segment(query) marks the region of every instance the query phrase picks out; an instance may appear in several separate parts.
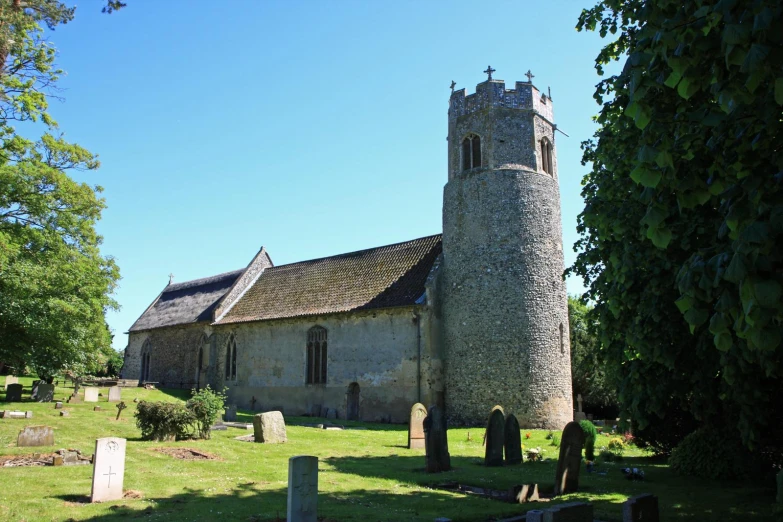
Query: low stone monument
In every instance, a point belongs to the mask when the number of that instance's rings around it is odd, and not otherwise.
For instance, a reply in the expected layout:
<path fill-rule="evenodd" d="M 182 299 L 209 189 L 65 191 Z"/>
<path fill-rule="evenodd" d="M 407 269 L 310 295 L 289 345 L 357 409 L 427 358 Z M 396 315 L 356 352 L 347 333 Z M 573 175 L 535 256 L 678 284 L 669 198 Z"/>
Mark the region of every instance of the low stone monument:
<path fill-rule="evenodd" d="M 54 408 L 57 409 L 62 409 L 63 407 L 63 402 L 59 401 L 58 400 L 55 404 Z"/>
<path fill-rule="evenodd" d="M 287 522 L 317 522 L 318 476 L 318 458 L 313 456 L 296 456 L 289 459 L 287 506 Z"/>
<path fill-rule="evenodd" d="M 505 422 L 504 437 L 505 463 L 508 465 L 518 464 L 522 462 L 521 435 L 518 421 L 513 414 L 509 414 L 506 418 Z"/>
<path fill-rule="evenodd" d="M 237 404 L 230 404 L 226 406 L 223 420 L 227 422 L 235 422 L 237 419 Z"/>
<path fill-rule="evenodd" d="M 8 386 L 12 384 L 17 384 L 18 382 L 18 377 L 13 375 L 7 375 L 5 378 L 4 390 L 7 390 Z"/>
<path fill-rule="evenodd" d="M 659 522 L 658 497 L 649 493 L 629 498 L 623 505 L 623 522 Z"/>
<path fill-rule="evenodd" d="M 32 396 L 31 394 L 31 399 L 37 402 L 51 402 L 54 397 L 55 385 L 40 382 L 34 390 Z"/>
<path fill-rule="evenodd" d="M 571 493 L 578 491 L 578 481 L 582 455 L 582 451 L 585 437 L 582 429 L 578 422 L 570 422 L 565 427 L 562 433 L 559 458 L 557 465 L 555 481 L 554 494 L 557 495 Z"/>
<path fill-rule="evenodd" d="M 282 413 L 278 411 L 271 411 L 254 415 L 253 419 L 254 435 L 255 442 L 266 443 L 285 443 L 287 439 L 286 434 L 286 427 Z"/>
<path fill-rule="evenodd" d="M 576 502 L 559 505 L 545 510 L 531 510 L 526 513 L 526 522 L 593 522 L 594 519 L 593 506 L 590 504 Z"/>
<path fill-rule="evenodd" d="M 412 406 L 410 413 L 408 435 L 408 449 L 425 449 L 425 437 L 423 425 L 423 422 L 427 415 L 426 407 L 422 403 L 417 403 Z"/>
<path fill-rule="evenodd" d="M 114 437 L 96 439 L 91 495 L 91 502 L 98 502 L 123 499 L 123 486 L 126 448 L 126 439 Z"/>
<path fill-rule="evenodd" d="M 109 388 L 108 398 L 108 402 L 121 402 L 121 387 L 117 386 L 113 386 Z"/>
<path fill-rule="evenodd" d="M 448 450 L 447 429 L 446 419 L 441 410 L 438 406 L 433 406 L 429 409 L 428 414 L 423 423 L 425 434 L 426 470 L 429 473 L 447 471 L 451 469 L 450 464 L 450 455 Z"/>
<path fill-rule="evenodd" d="M 7 386 L 6 395 L 6 402 L 21 402 L 22 398 L 23 385 L 18 383 L 14 383 Z"/>
<path fill-rule="evenodd" d="M 485 466 L 503 466 L 503 461 L 504 439 L 505 421 L 503 413 L 500 409 L 493 409 L 489 417 L 485 438 L 486 445 L 485 452 L 485 458 L 484 462 Z"/>
<path fill-rule="evenodd" d="M 24 447 L 49 446 L 54 445 L 54 435 L 53 428 L 48 426 L 27 426 L 20 431 L 17 440 L 17 447 Z"/>
<path fill-rule="evenodd" d="M 98 402 L 99 393 L 99 389 L 96 387 L 84 387 L 84 402 Z"/>
<path fill-rule="evenodd" d="M 33 418 L 33 411 L 25 411 L 27 412 L 19 411 L 3 410 L 0 414 L 0 418 L 11 419 L 18 419 Z"/>
<path fill-rule="evenodd" d="M 70 412 L 67 410 L 61 410 L 60 412 L 60 416 L 62 417 L 66 417 L 70 415 Z"/>

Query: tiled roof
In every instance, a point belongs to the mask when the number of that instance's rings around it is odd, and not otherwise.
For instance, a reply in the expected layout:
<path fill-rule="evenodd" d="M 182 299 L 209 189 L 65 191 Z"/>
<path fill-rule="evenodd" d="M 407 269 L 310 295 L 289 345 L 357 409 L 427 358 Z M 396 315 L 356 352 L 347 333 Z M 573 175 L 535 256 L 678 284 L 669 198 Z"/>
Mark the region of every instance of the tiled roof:
<path fill-rule="evenodd" d="M 218 323 L 225 324 L 389 307 L 412 305 L 425 293 L 425 281 L 436 259 L 441 252 L 441 235 L 435 235 L 406 242 L 324 258 L 267 268 L 263 273 Z"/>
<path fill-rule="evenodd" d="M 153 303 L 130 328 L 130 332 L 140 331 L 163 327 L 207 321 L 212 321 L 212 312 L 220 300 L 228 291 L 239 276 L 243 273 L 243 269 L 201 279 L 168 285 Z"/>

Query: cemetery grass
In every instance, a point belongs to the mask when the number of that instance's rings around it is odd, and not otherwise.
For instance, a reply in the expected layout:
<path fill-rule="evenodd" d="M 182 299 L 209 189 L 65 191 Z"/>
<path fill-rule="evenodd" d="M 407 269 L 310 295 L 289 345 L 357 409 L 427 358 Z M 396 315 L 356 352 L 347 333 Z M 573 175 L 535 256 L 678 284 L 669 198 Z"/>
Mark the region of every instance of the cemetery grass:
<path fill-rule="evenodd" d="M 658 494 L 662 521 L 687 521 L 720 520 L 767 521 L 780 520 L 781 512 L 774 504 L 774 484 L 765 485 L 697 480 L 674 475 L 665 463 L 657 462 L 636 449 L 627 451 L 623 462 L 597 465 L 598 473 L 580 474 L 580 492 L 560 497 L 557 501 L 515 505 L 436 488 L 438 484 L 453 483 L 502 490 L 521 483 L 538 483 L 543 496 L 551 494 L 558 449 L 551 445 L 544 430 L 522 430 L 522 442 L 526 449 L 538 446 L 545 450 L 545 461 L 498 468 L 483 467 L 483 428 L 449 429 L 449 445 L 454 471 L 438 474 L 425 474 L 423 450 L 407 450 L 407 426 L 336 421 L 350 428 L 343 431 L 322 430 L 301 426 L 319 420 L 305 417 L 287 417 L 287 444 L 267 445 L 236 441 L 234 437 L 253 433 L 234 428 L 212 432 L 212 439 L 162 443 L 142 441 L 134 422 L 135 399 L 177 401 L 189 396 L 186 390 L 151 390 L 124 387 L 121 398 L 129 406 L 116 421 L 116 404 L 107 402 L 108 392 L 104 387 L 98 403 L 103 411 L 92 411 L 96 403 L 64 404 L 71 416 L 61 418 L 53 403 L 3 403 L 0 408 L 34 411 L 32 420 L 0 419 L 0 456 L 52 452 L 60 448 L 73 448 L 92 455 L 96 437 L 117 436 L 128 439 L 124 488 L 129 499 L 98 504 L 89 504 L 92 466 L 0 467 L 0 520 L 19 521 L 109 521 L 135 519 L 178 521 L 206 520 L 239 521 L 285 520 L 288 458 L 299 454 L 319 456 L 319 519 L 326 521 L 430 521 L 442 516 L 457 521 L 485 521 L 509 517 L 564 502 L 583 501 L 594 503 L 597 520 L 621 521 L 621 503 L 629 496 L 645 493 Z M 49 425 L 55 428 L 55 447 L 16 448 L 16 435 L 25 425 Z M 157 450 L 163 448 L 190 448 L 216 457 L 212 460 L 180 460 Z M 630 466 L 645 469 L 645 482 L 628 482 L 619 469 Z M 58 386 L 54 398 L 63 400 L 73 388 Z M 251 422 L 252 412 L 239 410 L 239 421 Z M 27 398 L 33 379 L 21 378 Z M 609 438 L 599 435 L 597 449 Z"/>

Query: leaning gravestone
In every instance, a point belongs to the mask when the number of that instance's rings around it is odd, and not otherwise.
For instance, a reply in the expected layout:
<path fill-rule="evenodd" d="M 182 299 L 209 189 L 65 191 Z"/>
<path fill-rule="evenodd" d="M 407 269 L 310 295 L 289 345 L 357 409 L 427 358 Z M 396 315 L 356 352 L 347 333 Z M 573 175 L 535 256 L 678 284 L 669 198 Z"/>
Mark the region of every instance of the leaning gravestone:
<path fill-rule="evenodd" d="M 505 422 L 502 410 L 498 409 L 493 409 L 489 418 L 486 433 L 485 466 L 503 466 L 503 461 L 504 437 Z"/>
<path fill-rule="evenodd" d="M 8 385 L 6 393 L 6 402 L 21 402 L 22 398 L 23 385 L 18 383 Z"/>
<path fill-rule="evenodd" d="M 658 501 L 658 497 L 650 494 L 645 494 L 629 498 L 623 505 L 623 522 L 659 522 Z"/>
<path fill-rule="evenodd" d="M 412 406 L 410 413 L 408 436 L 408 449 L 421 449 L 425 448 L 425 435 L 423 425 L 424 420 L 428 414 L 426 408 L 422 403 L 417 403 Z"/>
<path fill-rule="evenodd" d="M 224 416 L 224 421 L 229 422 L 235 422 L 237 419 L 237 404 L 231 404 L 226 406 Z"/>
<path fill-rule="evenodd" d="M 32 399 L 38 402 L 50 402 L 53 400 L 55 387 L 53 384 L 39 383 L 35 392 L 35 396 L 32 397 Z"/>
<path fill-rule="evenodd" d="M 18 377 L 16 376 L 11 375 L 7 375 L 5 379 L 5 382 L 4 389 L 8 390 L 7 389 L 9 385 L 18 383 Z"/>
<path fill-rule="evenodd" d="M 99 390 L 97 387 L 84 387 L 84 402 L 98 402 Z"/>
<path fill-rule="evenodd" d="M 126 448 L 126 439 L 114 437 L 96 439 L 91 496 L 91 502 L 96 502 L 118 500 L 123 498 L 123 486 Z"/>
<path fill-rule="evenodd" d="M 263 413 L 257 414 L 253 418 L 254 436 L 255 442 L 266 443 L 285 443 L 287 439 L 285 422 L 281 412 L 277 411 L 271 411 Z"/>
<path fill-rule="evenodd" d="M 578 422 L 570 422 L 565 427 L 562 433 L 561 439 L 560 452 L 556 472 L 554 494 L 557 495 L 570 493 L 578 491 L 578 481 L 585 435 L 581 427 Z"/>
<path fill-rule="evenodd" d="M 113 386 L 109 388 L 108 401 L 109 402 L 120 402 L 121 400 L 121 388 L 118 386 Z"/>
<path fill-rule="evenodd" d="M 28 426 L 21 430 L 18 436 L 17 443 L 17 447 L 54 446 L 54 435 L 53 428 L 46 426 Z"/>
<path fill-rule="evenodd" d="M 505 447 L 505 462 L 510 465 L 514 464 L 518 464 L 522 462 L 521 438 L 519 423 L 513 414 L 509 414 L 505 421 L 504 437 Z"/>
<path fill-rule="evenodd" d="M 427 416 L 424 420 L 423 425 L 425 435 L 426 471 L 430 473 L 446 471 L 450 470 L 450 457 L 448 449 L 447 430 L 447 423 L 442 411 L 438 406 L 431 406 Z"/>
<path fill-rule="evenodd" d="M 287 522 L 317 522 L 318 476 L 318 458 L 314 456 L 297 456 L 289 458 L 288 490 L 287 499 Z"/>

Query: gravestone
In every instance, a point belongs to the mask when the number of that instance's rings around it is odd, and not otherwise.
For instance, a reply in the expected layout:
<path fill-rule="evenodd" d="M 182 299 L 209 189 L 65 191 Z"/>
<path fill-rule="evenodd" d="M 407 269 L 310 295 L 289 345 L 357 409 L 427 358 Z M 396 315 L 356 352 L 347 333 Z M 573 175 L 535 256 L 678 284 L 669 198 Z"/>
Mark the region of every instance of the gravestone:
<path fill-rule="evenodd" d="M 33 393 L 32 399 L 38 402 L 50 402 L 53 400 L 55 387 L 53 384 L 49 384 L 41 382 L 40 381 Z"/>
<path fill-rule="evenodd" d="M 18 382 L 18 377 L 13 375 L 7 375 L 5 379 L 5 382 L 4 389 L 7 390 L 8 386 L 12 384 L 17 384 Z"/>
<path fill-rule="evenodd" d="M 62 409 L 63 407 L 63 403 L 61 401 L 57 401 L 55 404 L 55 409 Z"/>
<path fill-rule="evenodd" d="M 53 428 L 48 426 L 27 426 L 20 431 L 17 440 L 17 447 L 54 446 L 54 435 Z"/>
<path fill-rule="evenodd" d="M 224 421 L 229 422 L 235 422 L 237 419 L 237 404 L 230 404 L 226 406 L 224 416 Z"/>
<path fill-rule="evenodd" d="M 287 522 L 317 522 L 318 478 L 318 458 L 314 456 L 297 456 L 289 458 L 288 490 L 287 497 Z"/>
<path fill-rule="evenodd" d="M 450 464 L 450 457 L 448 449 L 447 430 L 447 426 L 446 419 L 441 410 L 438 406 L 431 406 L 427 416 L 424 420 L 423 425 L 425 435 L 426 469 L 428 473 L 447 471 L 451 469 Z"/>
<path fill-rule="evenodd" d="M 485 466 L 503 466 L 503 460 L 504 438 L 505 422 L 503 412 L 499 409 L 493 409 L 489 417 L 486 432 L 486 437 L 485 460 L 484 462 Z"/>
<path fill-rule="evenodd" d="M 84 387 L 84 402 L 98 402 L 99 390 L 97 387 Z"/>
<path fill-rule="evenodd" d="M 505 421 L 504 438 L 505 448 L 505 462 L 509 465 L 518 464 L 522 462 L 521 436 L 519 424 L 516 418 L 513 414 L 509 414 Z"/>
<path fill-rule="evenodd" d="M 254 436 L 255 442 L 266 443 L 285 443 L 287 439 L 285 422 L 281 412 L 277 411 L 271 411 L 263 413 L 257 414 L 253 418 Z"/>
<path fill-rule="evenodd" d="M 658 500 L 657 496 L 649 494 L 645 494 L 629 498 L 623 505 L 623 522 L 659 522 Z"/>
<path fill-rule="evenodd" d="M 557 495 L 570 493 L 578 491 L 578 480 L 582 456 L 582 451 L 585 437 L 582 429 L 578 422 L 570 422 L 565 427 L 562 433 L 561 439 L 560 452 L 556 472 L 554 494 Z"/>
<path fill-rule="evenodd" d="M 81 398 L 78 394 L 75 394 L 68 397 L 67 402 L 72 404 L 79 403 L 83 402 Z"/>
<path fill-rule="evenodd" d="M 410 413 L 408 436 L 408 449 L 425 449 L 425 437 L 423 423 L 427 415 L 426 407 L 422 403 L 417 403 L 412 406 Z"/>
<path fill-rule="evenodd" d="M 330 408 L 328 408 L 325 417 L 330 420 L 335 420 L 338 418 L 338 414 L 336 409 Z"/>
<path fill-rule="evenodd" d="M 126 439 L 115 437 L 97 438 L 95 448 L 91 495 L 91 502 L 98 502 L 123 499 L 123 486 L 126 448 Z"/>
<path fill-rule="evenodd" d="M 320 404 L 312 404 L 309 412 L 311 417 L 321 417 L 322 411 L 322 405 Z"/>
<path fill-rule="evenodd" d="M 61 410 L 60 412 L 60 416 L 65 417 L 70 415 L 70 412 L 67 410 Z"/>
<path fill-rule="evenodd" d="M 8 385 L 6 393 L 6 402 L 21 402 L 22 398 L 23 384 L 15 383 Z"/>
<path fill-rule="evenodd" d="M 576 502 L 559 505 L 545 510 L 532 510 L 527 512 L 526 517 L 526 522 L 593 522 L 594 519 L 593 506 L 590 504 Z"/>
<path fill-rule="evenodd" d="M 121 388 L 118 386 L 113 386 L 109 388 L 108 398 L 108 402 L 120 402 L 121 400 Z"/>

